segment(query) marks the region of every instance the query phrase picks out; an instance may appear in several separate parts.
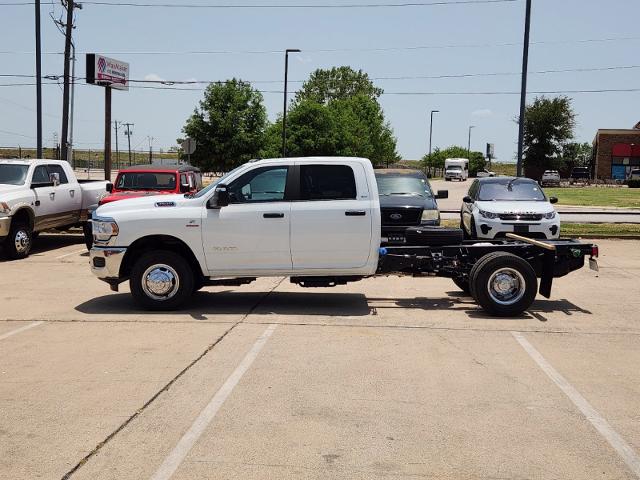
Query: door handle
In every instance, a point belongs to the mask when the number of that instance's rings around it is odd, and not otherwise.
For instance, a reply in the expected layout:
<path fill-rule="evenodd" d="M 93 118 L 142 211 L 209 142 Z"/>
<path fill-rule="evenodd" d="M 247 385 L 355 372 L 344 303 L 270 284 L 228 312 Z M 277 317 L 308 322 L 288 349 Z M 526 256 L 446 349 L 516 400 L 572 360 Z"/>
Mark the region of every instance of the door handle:
<path fill-rule="evenodd" d="M 264 213 L 263 216 L 265 218 L 284 218 L 284 213 Z"/>
<path fill-rule="evenodd" d="M 70 190 L 70 196 L 73 197 L 75 196 L 75 190 Z"/>
<path fill-rule="evenodd" d="M 53 200 L 55 197 L 55 192 L 51 192 L 49 195 L 51 200 Z"/>
<path fill-rule="evenodd" d="M 366 211 L 362 210 L 351 210 L 349 211 L 345 211 L 345 215 L 348 216 L 366 216 Z"/>

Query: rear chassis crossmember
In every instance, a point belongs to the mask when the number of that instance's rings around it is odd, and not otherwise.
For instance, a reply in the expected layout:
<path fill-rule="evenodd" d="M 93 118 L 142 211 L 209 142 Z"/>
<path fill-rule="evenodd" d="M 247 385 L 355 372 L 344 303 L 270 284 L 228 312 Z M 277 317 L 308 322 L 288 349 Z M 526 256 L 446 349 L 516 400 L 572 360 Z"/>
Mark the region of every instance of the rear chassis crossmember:
<path fill-rule="evenodd" d="M 597 248 L 594 244 L 582 243 L 573 239 L 548 240 L 543 242 L 509 234 L 510 240 L 478 240 L 466 241 L 457 245 L 430 247 L 432 246 L 390 246 L 381 248 L 377 275 L 393 275 L 398 274 L 418 276 L 426 275 L 453 278 L 467 279 L 475 263 L 485 255 L 495 252 L 511 253 L 525 260 L 531 265 L 540 281 L 538 292 L 546 298 L 550 297 L 553 279 L 564 276 L 583 267 L 585 256 L 597 256 Z"/>

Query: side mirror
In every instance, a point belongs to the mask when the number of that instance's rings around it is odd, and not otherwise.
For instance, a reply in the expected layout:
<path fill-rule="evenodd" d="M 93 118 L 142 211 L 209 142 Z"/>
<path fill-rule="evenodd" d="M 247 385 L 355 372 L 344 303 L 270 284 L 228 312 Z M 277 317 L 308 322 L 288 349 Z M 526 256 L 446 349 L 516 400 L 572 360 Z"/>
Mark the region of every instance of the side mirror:
<path fill-rule="evenodd" d="M 229 193 L 226 185 L 218 185 L 215 190 L 214 194 L 207 203 L 207 208 L 212 209 L 218 209 L 229 205 Z"/>
<path fill-rule="evenodd" d="M 180 193 L 189 193 L 190 189 L 190 188 L 189 184 L 181 184 L 180 187 Z"/>
<path fill-rule="evenodd" d="M 463 198 L 463 202 L 466 203 L 474 203 L 473 199 L 469 196 L 468 195 L 464 197 Z"/>
<path fill-rule="evenodd" d="M 438 190 L 435 198 L 438 199 L 447 199 L 448 197 L 448 190 Z"/>
<path fill-rule="evenodd" d="M 56 187 L 60 185 L 60 177 L 59 173 L 51 173 L 49 174 L 50 182 L 51 182 L 53 187 Z"/>
<path fill-rule="evenodd" d="M 550 196 L 549 201 L 551 204 L 555 204 L 558 203 L 558 198 L 556 197 L 551 197 Z"/>
<path fill-rule="evenodd" d="M 106 186 L 106 190 L 108 193 L 112 193 L 113 191 L 113 184 L 111 183 L 107 183 Z"/>

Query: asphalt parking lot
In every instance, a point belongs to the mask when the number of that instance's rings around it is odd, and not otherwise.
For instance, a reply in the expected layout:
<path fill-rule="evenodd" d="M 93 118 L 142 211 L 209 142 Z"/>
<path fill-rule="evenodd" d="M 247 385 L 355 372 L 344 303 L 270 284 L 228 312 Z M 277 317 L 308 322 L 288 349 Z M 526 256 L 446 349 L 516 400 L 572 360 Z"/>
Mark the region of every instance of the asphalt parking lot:
<path fill-rule="evenodd" d="M 208 288 L 196 295 L 187 311 L 148 314 L 135 309 L 125 284 L 118 294 L 92 276 L 80 236 L 42 235 L 34 252 L 26 261 L 0 262 L 0 478 L 157 479 L 339 479 L 406 478 L 490 479 L 631 479 L 640 477 L 640 286 L 640 244 L 636 241 L 600 241 L 600 274 L 584 269 L 556 281 L 552 299 L 539 298 L 530 312 L 515 319 L 489 319 L 447 279 L 375 278 L 331 289 L 302 289 L 281 278 L 263 279 L 243 287 Z"/>

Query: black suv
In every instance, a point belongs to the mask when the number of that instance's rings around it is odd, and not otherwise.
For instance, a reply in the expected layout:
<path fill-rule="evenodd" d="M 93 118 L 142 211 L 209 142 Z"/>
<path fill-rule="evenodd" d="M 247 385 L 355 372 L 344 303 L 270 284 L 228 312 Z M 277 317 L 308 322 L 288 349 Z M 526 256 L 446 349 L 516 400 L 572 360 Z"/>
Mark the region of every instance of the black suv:
<path fill-rule="evenodd" d="M 424 225 L 440 226 L 440 216 L 436 198 L 448 198 L 448 190 L 441 190 L 434 195 L 426 175 L 419 170 L 407 169 L 380 169 L 375 172 L 379 192 L 382 228 L 382 244 L 406 244 L 405 232 L 408 227 Z"/>

